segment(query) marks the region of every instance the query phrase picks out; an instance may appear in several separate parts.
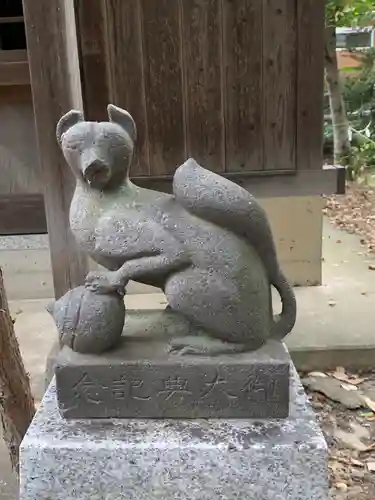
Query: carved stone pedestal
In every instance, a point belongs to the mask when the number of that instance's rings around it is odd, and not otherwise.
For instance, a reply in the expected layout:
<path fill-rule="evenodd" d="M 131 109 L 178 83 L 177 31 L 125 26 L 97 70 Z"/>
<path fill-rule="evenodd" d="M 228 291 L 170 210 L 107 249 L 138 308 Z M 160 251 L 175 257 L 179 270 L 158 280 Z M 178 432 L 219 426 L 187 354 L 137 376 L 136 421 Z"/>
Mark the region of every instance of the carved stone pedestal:
<path fill-rule="evenodd" d="M 55 364 L 58 406 L 64 418 L 282 418 L 287 417 L 289 409 L 289 393 L 290 359 L 285 347 L 281 342 L 271 341 L 257 351 L 236 354 L 206 355 L 178 355 L 170 352 L 171 340 L 177 341 L 195 333 L 182 317 L 170 311 L 128 311 L 121 344 L 109 352 L 98 355 L 80 354 L 65 346 L 58 356 Z M 204 347 L 212 346 L 207 338 L 198 337 Z"/>
<path fill-rule="evenodd" d="M 100 355 L 78 354 L 65 346 L 57 358 L 56 371 L 57 396 L 59 408 L 64 418 L 177 418 L 181 419 L 198 418 L 283 418 L 289 415 L 289 383 L 290 359 L 285 347 L 281 342 L 271 341 L 257 351 L 227 355 L 209 356 L 176 355 L 169 352 L 168 335 L 160 335 L 160 331 L 147 336 L 124 336 L 120 345 L 111 351 Z M 126 331 L 132 333 L 137 328 L 130 320 Z"/>
<path fill-rule="evenodd" d="M 289 417 L 283 420 L 238 420 L 216 419 L 170 420 L 166 419 L 144 420 L 138 419 L 80 420 L 64 420 L 58 411 L 55 385 L 52 383 L 22 445 L 20 470 L 21 500 L 69 500 L 73 499 L 88 500 L 211 500 L 219 498 L 223 500 L 327 500 L 328 496 L 326 455 L 326 444 L 297 377 L 293 370 L 291 389 L 291 405 Z"/>

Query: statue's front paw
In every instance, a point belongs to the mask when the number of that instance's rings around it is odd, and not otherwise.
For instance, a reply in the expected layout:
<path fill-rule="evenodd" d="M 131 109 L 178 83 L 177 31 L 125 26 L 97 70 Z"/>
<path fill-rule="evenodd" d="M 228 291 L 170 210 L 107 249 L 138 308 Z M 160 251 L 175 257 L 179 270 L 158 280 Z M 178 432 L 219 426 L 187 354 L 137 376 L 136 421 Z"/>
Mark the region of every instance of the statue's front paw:
<path fill-rule="evenodd" d="M 121 296 L 125 296 L 125 288 L 127 283 L 124 283 L 123 280 L 120 280 L 117 273 L 109 271 L 99 272 L 95 271 L 89 273 L 86 278 L 85 287 L 96 293 L 107 294 L 116 293 Z"/>

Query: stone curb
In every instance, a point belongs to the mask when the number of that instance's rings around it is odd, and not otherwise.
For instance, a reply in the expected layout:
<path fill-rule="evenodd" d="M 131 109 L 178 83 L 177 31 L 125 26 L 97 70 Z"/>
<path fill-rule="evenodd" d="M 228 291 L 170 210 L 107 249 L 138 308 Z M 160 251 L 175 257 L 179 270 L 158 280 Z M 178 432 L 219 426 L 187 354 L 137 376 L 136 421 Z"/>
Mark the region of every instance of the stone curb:
<path fill-rule="evenodd" d="M 294 349 L 289 346 L 289 351 L 298 371 L 302 372 L 319 371 L 326 371 L 335 369 L 338 365 L 352 371 L 360 371 L 373 370 L 375 366 L 375 345 L 366 346 L 364 345 L 340 346 L 302 348 Z"/>

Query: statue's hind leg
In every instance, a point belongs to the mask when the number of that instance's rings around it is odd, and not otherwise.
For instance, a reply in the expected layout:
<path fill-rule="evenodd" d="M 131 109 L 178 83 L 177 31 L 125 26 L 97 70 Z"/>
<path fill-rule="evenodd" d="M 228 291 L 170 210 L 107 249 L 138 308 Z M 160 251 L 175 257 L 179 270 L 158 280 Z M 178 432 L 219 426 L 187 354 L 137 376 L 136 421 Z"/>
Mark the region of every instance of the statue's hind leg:
<path fill-rule="evenodd" d="M 189 355 L 212 356 L 227 354 L 232 354 L 244 352 L 248 350 L 247 345 L 230 343 L 217 339 L 211 337 L 206 333 L 202 331 L 200 335 L 188 335 L 190 336 L 172 338 L 169 343 L 170 347 L 170 353 L 178 355 Z"/>
<path fill-rule="evenodd" d="M 173 276 L 166 282 L 165 291 L 168 302 L 173 310 L 187 317 L 192 325 L 192 335 L 174 338 L 171 342 L 171 351 L 181 354 L 205 354 L 209 355 L 238 352 L 257 349 L 264 343 L 263 326 L 259 321 L 257 314 L 247 314 L 253 308 L 245 306 L 237 284 L 219 273 L 197 268 L 190 268 Z M 247 299 L 251 301 L 251 295 Z"/>

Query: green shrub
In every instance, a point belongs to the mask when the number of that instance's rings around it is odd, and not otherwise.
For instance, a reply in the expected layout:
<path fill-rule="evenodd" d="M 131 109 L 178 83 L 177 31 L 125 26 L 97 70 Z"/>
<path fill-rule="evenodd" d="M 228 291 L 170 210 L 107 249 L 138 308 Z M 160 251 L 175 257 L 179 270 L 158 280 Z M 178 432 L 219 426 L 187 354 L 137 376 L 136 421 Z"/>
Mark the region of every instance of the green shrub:
<path fill-rule="evenodd" d="M 375 141 L 369 140 L 357 146 L 352 146 L 349 157 L 347 160 L 347 167 L 348 177 L 351 181 L 357 179 L 371 170 L 375 169 Z"/>
<path fill-rule="evenodd" d="M 357 130 L 362 130 L 370 123 L 374 123 L 373 130 L 375 129 L 375 49 L 371 49 L 364 52 L 358 52 L 354 55 L 360 63 L 359 69 L 355 67 L 355 74 L 347 76 L 344 80 L 343 89 L 343 93 L 346 109 L 351 126 Z M 351 72 L 354 68 L 348 68 Z"/>

